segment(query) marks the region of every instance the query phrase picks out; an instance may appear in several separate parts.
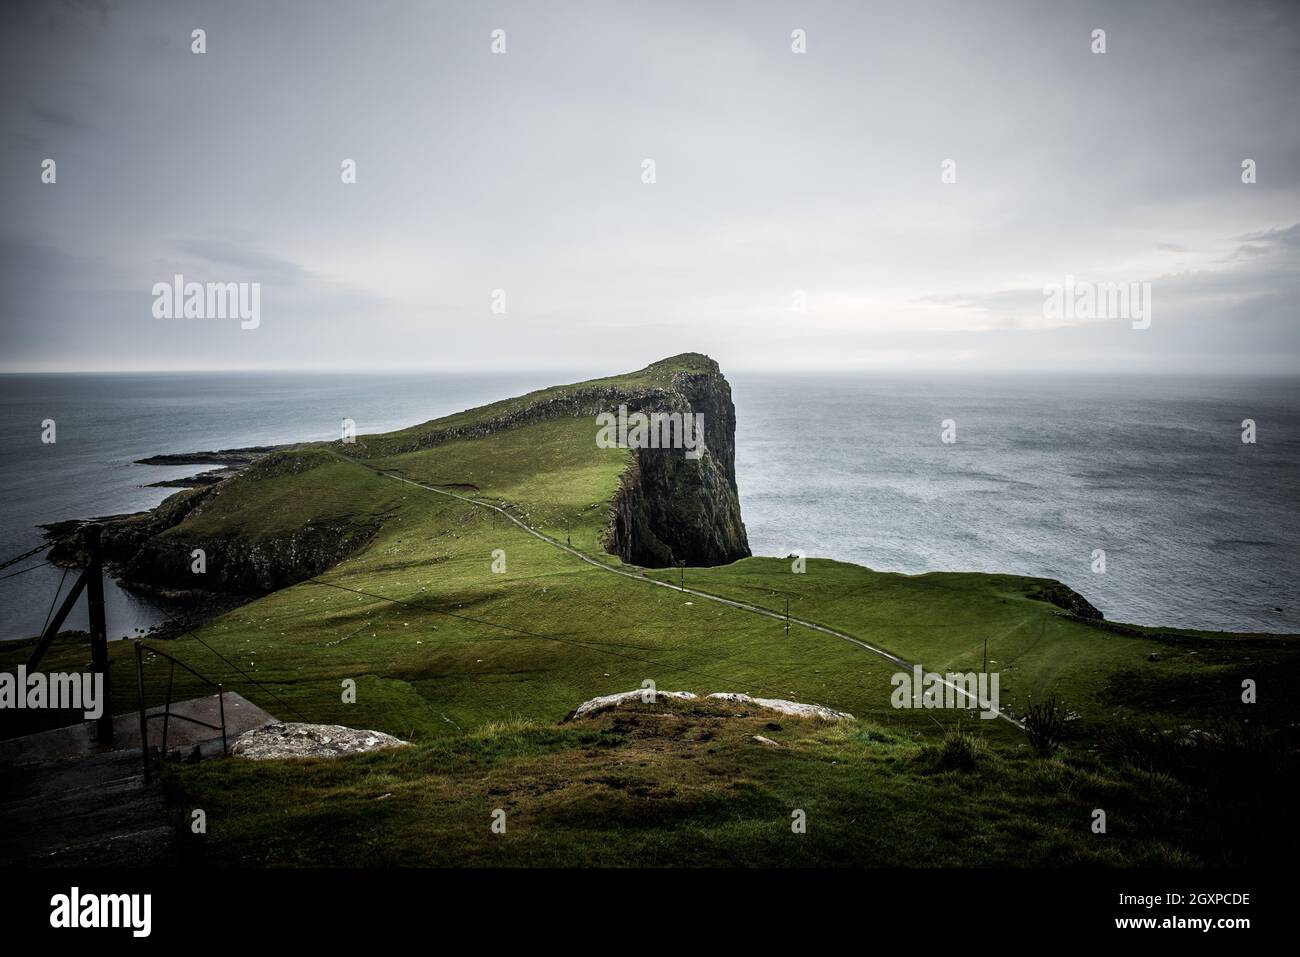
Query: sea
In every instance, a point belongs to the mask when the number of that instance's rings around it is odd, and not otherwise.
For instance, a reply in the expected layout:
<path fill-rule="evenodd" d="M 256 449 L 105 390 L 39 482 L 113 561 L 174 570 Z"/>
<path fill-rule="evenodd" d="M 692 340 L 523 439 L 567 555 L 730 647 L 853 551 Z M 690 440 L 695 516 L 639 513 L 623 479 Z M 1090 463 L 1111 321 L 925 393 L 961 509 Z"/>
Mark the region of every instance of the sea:
<path fill-rule="evenodd" d="M 755 555 L 826 557 L 906 574 L 940 571 L 1003 572 L 1060 579 L 1084 595 L 1112 620 L 1168 627 L 1299 633 L 1300 529 L 1296 490 L 1300 472 L 1300 379 L 1003 374 L 831 373 L 728 372 L 737 411 L 736 466 L 742 513 Z M 344 418 L 354 419 L 359 434 L 392 430 L 545 386 L 602 374 L 599 369 L 563 373 L 176 373 L 0 375 L 0 562 L 41 544 L 41 523 L 146 510 L 176 490 L 149 486 L 204 469 L 132 464 L 152 455 L 337 438 Z M 73 578 L 36 556 L 0 570 L 0 640 L 36 635 Z M 138 636 L 171 612 L 108 583 L 105 609 L 112 638 Z M 86 627 L 83 600 L 65 627 Z M 42 442 L 45 419 L 55 422 L 54 443 Z M 1254 422 L 1254 442 L 1242 442 L 1245 419 Z"/>

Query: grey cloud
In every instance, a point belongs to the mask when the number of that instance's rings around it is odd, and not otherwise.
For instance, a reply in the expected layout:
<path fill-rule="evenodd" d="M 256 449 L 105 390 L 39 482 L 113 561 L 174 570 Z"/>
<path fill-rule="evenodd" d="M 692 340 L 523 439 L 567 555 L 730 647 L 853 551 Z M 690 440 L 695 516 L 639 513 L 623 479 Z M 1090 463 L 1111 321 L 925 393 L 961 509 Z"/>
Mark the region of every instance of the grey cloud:
<path fill-rule="evenodd" d="M 0 6 L 0 23 L 12 27 L 33 28 L 45 30 L 56 30 L 80 23 L 102 23 L 109 17 L 110 7 L 107 0 L 9 0 Z"/>
<path fill-rule="evenodd" d="M 1281 246 L 1300 250 L 1300 222 L 1288 227 L 1277 227 L 1245 234 L 1237 237 L 1241 241 L 1245 243 L 1259 244 L 1268 247 Z"/>
<path fill-rule="evenodd" d="M 0 331 L 45 365 L 321 365 L 566 366 L 574 354 L 622 368 L 625 357 L 701 348 L 728 365 L 813 368 L 866 360 L 887 349 L 919 360 L 960 351 L 991 363 L 1108 362 L 1122 347 L 1105 332 L 1024 330 L 1022 318 L 1041 312 L 1043 282 L 1128 270 L 1157 281 L 1158 337 L 1177 336 L 1179 363 L 1215 368 L 1300 361 L 1282 306 L 1296 290 L 1297 231 L 1277 211 L 1300 208 L 1300 129 L 1290 120 L 1300 79 L 1300 8 L 1297 4 L 1097 0 L 1072 8 L 1030 0 L 780 4 L 671 2 L 437 4 L 395 0 L 370 17 L 343 0 L 1 4 L 0 200 L 6 233 L 23 239 L 0 269 L 2 315 L 44 316 L 40 325 Z M 140 293 L 173 270 L 269 284 L 267 320 L 254 341 L 149 324 Z M 913 317 L 967 319 L 980 310 L 981 331 L 929 331 Z M 1169 354 L 1122 345 L 1141 367 L 1161 369 Z M 792 289 L 805 289 L 812 307 L 794 322 L 787 307 Z M 495 27 L 508 30 L 509 54 L 492 56 L 488 38 Z M 42 157 L 58 158 L 58 185 L 38 182 Z M 508 290 L 508 316 L 487 313 L 493 288 Z M 1109 53 L 1089 53 L 1090 30 L 1107 27 Z M 188 52 L 194 26 L 208 30 L 208 54 Z M 1260 183 L 1242 185 L 1239 162 L 1257 159 Z M 789 52 L 793 27 L 808 29 L 808 54 Z M 358 160 L 358 184 L 339 183 L 342 159 Z M 939 162 L 957 159 L 958 183 L 940 184 Z M 659 163 L 655 186 L 640 183 L 642 159 Z"/>
<path fill-rule="evenodd" d="M 206 265 L 247 271 L 254 278 L 274 281 L 289 285 L 297 285 L 310 275 L 301 265 L 275 256 L 263 253 L 248 243 L 212 238 L 179 240 L 173 247 L 187 256 L 200 260 Z"/>
<path fill-rule="evenodd" d="M 1090 275 L 1085 272 L 1071 273 L 1077 281 L 1150 282 L 1165 315 L 1174 306 L 1173 321 L 1179 321 L 1180 316 L 1229 303 L 1294 303 L 1300 295 L 1300 257 L 1285 257 L 1269 262 L 1256 261 L 1261 257 L 1300 245 L 1299 226 L 1258 230 L 1234 238 L 1251 241 L 1240 246 L 1228 267 L 1124 277 Z M 1043 287 L 1022 287 L 995 291 L 927 295 L 916 300 L 1002 316 L 1013 326 L 1019 316 L 1041 315 L 1044 298 Z M 1044 285 L 1064 283 L 1065 275 L 1044 275 Z"/>
<path fill-rule="evenodd" d="M 66 111 L 39 105 L 33 105 L 30 111 L 31 115 L 44 123 L 56 127 L 68 129 L 83 129 L 86 125 L 82 119 Z"/>

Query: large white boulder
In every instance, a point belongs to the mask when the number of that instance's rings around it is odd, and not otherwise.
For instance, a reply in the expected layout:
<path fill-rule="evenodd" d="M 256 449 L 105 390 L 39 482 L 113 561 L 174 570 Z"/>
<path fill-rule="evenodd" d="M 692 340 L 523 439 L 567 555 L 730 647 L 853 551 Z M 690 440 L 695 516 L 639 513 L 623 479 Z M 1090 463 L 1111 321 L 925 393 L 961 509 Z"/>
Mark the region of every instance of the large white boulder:
<path fill-rule="evenodd" d="M 290 722 L 270 724 L 241 734 L 230 747 L 230 754 L 256 760 L 291 758 L 334 757 L 404 746 L 408 743 L 391 735 L 371 730 L 359 730 L 341 726 Z"/>
<path fill-rule="evenodd" d="M 729 692 L 719 692 L 707 695 L 708 700 L 727 702 L 780 713 L 791 717 L 812 718 L 828 721 L 856 720 L 852 714 L 815 704 L 806 704 L 782 699 L 758 698 L 746 694 Z M 583 703 L 569 716 L 570 720 L 589 717 L 627 705 L 636 706 L 646 702 L 643 696 L 650 693 L 643 688 L 594 698 Z M 696 694 L 685 691 L 655 690 L 656 699 L 663 698 L 687 701 L 699 699 Z"/>

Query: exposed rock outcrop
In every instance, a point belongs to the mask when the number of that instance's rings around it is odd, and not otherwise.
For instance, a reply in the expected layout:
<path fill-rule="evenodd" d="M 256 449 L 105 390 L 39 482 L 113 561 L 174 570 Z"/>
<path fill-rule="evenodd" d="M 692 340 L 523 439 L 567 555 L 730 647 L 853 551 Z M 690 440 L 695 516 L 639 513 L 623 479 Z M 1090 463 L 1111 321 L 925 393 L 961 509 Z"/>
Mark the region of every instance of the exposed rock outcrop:
<path fill-rule="evenodd" d="M 645 703 L 646 697 L 651 693 L 644 689 L 639 689 L 631 691 L 592 698 L 578 706 L 565 720 L 574 720 L 589 717 L 630 704 Z M 695 700 L 699 697 L 691 692 L 655 691 L 652 696 L 656 702 L 660 698 L 683 701 Z"/>
<path fill-rule="evenodd" d="M 1049 581 L 1026 596 L 1032 599 L 1048 602 L 1080 618 L 1088 620 L 1102 620 L 1104 616 L 1101 611 L 1094 606 L 1081 595 L 1068 586 L 1058 581 Z"/>
<path fill-rule="evenodd" d="M 671 389 L 627 400 L 628 411 L 697 413 L 703 416 L 706 452 L 697 460 L 688 459 L 680 449 L 637 449 L 612 503 L 607 549 L 629 563 L 661 568 L 681 562 L 692 566 L 711 566 L 729 563 L 751 555 L 741 515 L 735 476 L 735 413 L 730 387 L 713 360 L 705 359 L 706 371 L 673 373 Z"/>
<path fill-rule="evenodd" d="M 655 690 L 653 702 L 645 700 L 650 691 L 644 689 L 635 690 L 602 696 L 585 701 L 566 717 L 566 721 L 589 718 L 612 710 L 658 706 L 660 700 L 686 702 L 697 701 L 732 704 L 746 708 L 776 712 L 790 717 L 816 719 L 827 721 L 855 721 L 855 717 L 850 713 L 831 709 L 821 705 L 796 702 L 783 699 L 759 698 L 736 692 L 717 692 L 709 694 L 703 699 L 689 691 Z"/>
<path fill-rule="evenodd" d="M 213 487 L 203 487 L 179 492 L 170 496 L 152 510 L 130 515 L 103 517 L 92 520 L 101 526 L 101 545 L 105 559 L 112 564 L 119 565 L 130 559 L 150 540 L 182 522 L 209 497 Z M 86 557 L 81 549 L 80 527 L 87 522 L 69 521 L 46 526 L 47 533 L 55 542 L 48 556 L 57 564 L 80 565 L 85 563 Z"/>
<path fill-rule="evenodd" d="M 293 758 L 335 757 L 403 746 L 409 743 L 382 732 L 352 729 L 344 726 L 291 722 L 272 724 L 246 732 L 238 737 L 229 749 L 232 755 L 258 760 Z"/>
<path fill-rule="evenodd" d="M 284 588 L 320 574 L 358 550 L 375 535 L 375 527 L 342 522 L 312 523 L 285 536 L 258 541 L 235 537 L 205 538 L 202 542 L 190 543 L 167 538 L 146 540 L 116 570 L 122 584 L 137 591 L 164 594 L 182 593 L 194 589 L 197 578 L 190 571 L 189 557 L 191 545 L 204 547 L 208 572 L 199 581 L 207 589 L 253 595 Z"/>
<path fill-rule="evenodd" d="M 379 528 L 377 523 L 317 520 L 280 535 L 252 538 L 237 534 L 191 538 L 182 531 L 185 520 L 202 516 L 205 510 L 216 505 L 227 484 L 219 483 L 175 493 L 149 512 L 100 520 L 102 554 L 122 586 L 143 593 L 170 597 L 213 592 L 254 595 L 286 587 L 316 575 L 347 557 L 368 542 Z M 255 461 L 245 472 L 250 480 L 291 471 L 301 471 L 318 466 L 325 458 L 273 452 Z M 60 536 L 50 554 L 56 563 L 75 565 L 85 564 L 77 529 L 82 523 L 62 523 L 54 529 Z M 205 554 L 205 573 L 198 577 L 191 572 L 191 551 L 201 547 Z"/>
<path fill-rule="evenodd" d="M 246 466 L 273 452 L 281 450 L 288 446 L 256 446 L 234 449 L 181 453 L 160 454 L 137 460 L 135 464 L 173 466 L 213 464 L 234 468 Z"/>
<path fill-rule="evenodd" d="M 707 699 L 731 702 L 777 712 L 793 717 L 814 718 L 829 721 L 851 721 L 856 720 L 851 713 L 831 709 L 821 705 L 796 702 L 783 699 L 757 698 L 741 693 L 720 692 L 708 695 Z"/>

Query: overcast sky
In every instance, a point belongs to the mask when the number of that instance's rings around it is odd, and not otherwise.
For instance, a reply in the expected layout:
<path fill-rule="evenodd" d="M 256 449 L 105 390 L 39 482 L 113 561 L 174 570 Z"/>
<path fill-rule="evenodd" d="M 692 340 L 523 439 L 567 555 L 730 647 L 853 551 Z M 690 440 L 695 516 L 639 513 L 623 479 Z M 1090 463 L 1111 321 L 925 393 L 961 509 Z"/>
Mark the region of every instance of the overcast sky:
<path fill-rule="evenodd" d="M 729 369 L 874 368 L 1294 372 L 1300 352 L 1300 3 L 1028 3 L 484 2 L 7 3 L 0 14 L 3 144 L 0 148 L 0 370 L 278 368 L 628 369 L 683 350 L 708 352 Z M 260 282 L 260 327 L 242 331 L 236 321 L 154 318 L 152 286 L 178 273 L 197 282 Z M 1136 331 L 1127 320 L 1045 320 L 1043 286 L 1066 279 L 1152 283 L 1152 326 Z M 56 159 L 57 183 L 41 183 L 41 162 Z M 356 160 L 357 183 L 341 183 L 340 163 Z M 1241 183 L 1244 158 L 1257 161 L 1257 183 Z M 191 53 L 193 29 L 206 30 L 207 53 Z M 492 290 L 505 289 L 506 314 L 491 313 Z M 1093 29 L 1106 30 L 1106 54 L 1091 52 Z M 940 182 L 943 160 L 956 160 L 957 182 Z M 492 54 L 492 30 L 505 30 L 506 54 Z M 807 53 L 791 52 L 794 29 L 806 30 Z M 655 160 L 657 182 L 642 183 L 643 159 Z M 794 289 L 805 292 L 806 312 L 791 309 Z"/>

